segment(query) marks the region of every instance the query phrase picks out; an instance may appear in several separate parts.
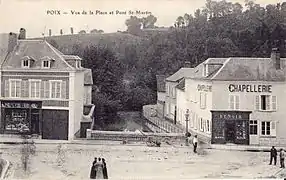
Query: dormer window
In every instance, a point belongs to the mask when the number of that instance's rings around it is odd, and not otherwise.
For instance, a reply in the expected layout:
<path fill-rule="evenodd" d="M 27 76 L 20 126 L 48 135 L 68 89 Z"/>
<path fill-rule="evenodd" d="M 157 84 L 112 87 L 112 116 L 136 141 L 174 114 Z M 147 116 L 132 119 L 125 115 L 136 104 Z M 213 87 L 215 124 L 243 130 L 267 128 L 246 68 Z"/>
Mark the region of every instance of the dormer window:
<path fill-rule="evenodd" d="M 25 60 L 21 61 L 23 62 L 23 67 L 29 67 L 30 65 L 29 60 Z"/>
<path fill-rule="evenodd" d="M 28 56 L 24 56 L 26 57 L 23 57 L 21 63 L 22 63 L 22 67 L 25 68 L 30 68 L 32 63 L 34 60 L 34 59 Z"/>
<path fill-rule="evenodd" d="M 42 64 L 42 68 L 46 69 L 51 68 L 52 64 L 54 60 L 54 59 L 51 58 L 47 56 L 46 56 L 42 58 L 41 57 Z"/>
<path fill-rule="evenodd" d="M 81 60 L 77 60 L 76 65 L 77 67 L 75 68 L 81 68 Z"/>
<path fill-rule="evenodd" d="M 50 61 L 49 60 L 45 60 L 43 61 L 42 62 L 42 67 L 45 68 L 50 68 Z"/>

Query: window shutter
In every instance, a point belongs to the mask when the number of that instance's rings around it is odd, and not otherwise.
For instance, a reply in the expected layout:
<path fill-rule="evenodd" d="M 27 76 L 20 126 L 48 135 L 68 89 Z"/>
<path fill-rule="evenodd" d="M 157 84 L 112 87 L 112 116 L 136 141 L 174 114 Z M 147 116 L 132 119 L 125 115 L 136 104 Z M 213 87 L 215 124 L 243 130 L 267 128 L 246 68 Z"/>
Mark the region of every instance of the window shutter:
<path fill-rule="evenodd" d="M 61 98 L 66 99 L 66 81 L 62 81 L 61 86 Z"/>
<path fill-rule="evenodd" d="M 45 83 L 45 87 L 44 88 L 45 94 L 44 92 L 45 96 L 43 97 L 48 98 L 50 97 L 50 82 L 48 81 L 44 81 Z"/>
<path fill-rule="evenodd" d="M 3 88 L 5 88 L 4 92 L 4 96 L 7 97 L 9 97 L 9 88 L 10 90 L 9 85 L 9 80 L 5 80 L 5 87 Z"/>
<path fill-rule="evenodd" d="M 266 96 L 266 110 L 271 110 L 271 104 L 270 97 L 272 96 Z"/>
<path fill-rule="evenodd" d="M 274 121 L 272 121 L 270 125 L 270 135 L 272 136 L 276 136 L 276 122 Z"/>
<path fill-rule="evenodd" d="M 21 86 L 20 84 L 21 88 L 21 95 L 20 93 L 21 97 L 25 97 L 25 89 L 26 91 L 25 86 L 25 81 L 24 80 L 20 81 Z"/>
<path fill-rule="evenodd" d="M 234 96 L 232 95 L 230 95 L 229 100 L 230 109 L 232 109 L 233 111 L 234 107 Z"/>
<path fill-rule="evenodd" d="M 235 98 L 235 109 L 239 109 L 240 99 L 239 100 L 239 95 L 236 95 Z"/>
<path fill-rule="evenodd" d="M 40 97 L 43 98 L 45 97 L 45 81 L 41 81 L 40 84 Z"/>
<path fill-rule="evenodd" d="M 272 110 L 275 111 L 277 110 L 277 97 L 276 96 L 272 96 Z"/>
<path fill-rule="evenodd" d="M 255 110 L 260 110 L 260 96 L 255 96 Z"/>

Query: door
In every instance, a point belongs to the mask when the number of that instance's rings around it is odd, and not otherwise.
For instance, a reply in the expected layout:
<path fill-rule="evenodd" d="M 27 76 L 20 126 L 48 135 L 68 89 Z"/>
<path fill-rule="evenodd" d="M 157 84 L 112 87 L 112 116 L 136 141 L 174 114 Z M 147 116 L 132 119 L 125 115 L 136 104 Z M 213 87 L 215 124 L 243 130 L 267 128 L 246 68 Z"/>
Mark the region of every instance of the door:
<path fill-rule="evenodd" d="M 31 133 L 34 134 L 39 134 L 39 110 L 32 110 L 31 115 Z"/>
<path fill-rule="evenodd" d="M 233 120 L 226 120 L 225 123 L 225 128 L 226 142 L 231 143 L 235 143 L 235 121 Z"/>

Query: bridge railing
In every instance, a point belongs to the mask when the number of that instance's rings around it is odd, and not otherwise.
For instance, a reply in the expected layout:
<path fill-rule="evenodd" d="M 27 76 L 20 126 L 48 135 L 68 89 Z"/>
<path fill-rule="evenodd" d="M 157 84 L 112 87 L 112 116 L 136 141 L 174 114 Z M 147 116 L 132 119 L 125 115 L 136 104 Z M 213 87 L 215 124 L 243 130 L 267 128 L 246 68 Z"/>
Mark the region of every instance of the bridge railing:
<path fill-rule="evenodd" d="M 152 137 L 160 139 L 167 139 L 171 141 L 177 140 L 178 141 L 184 140 L 184 134 L 182 133 L 155 133 L 135 132 L 131 132 L 111 131 L 103 131 L 93 130 L 87 129 L 87 139 L 96 140 L 108 140 L 121 141 L 125 140 L 130 141 L 146 141 L 148 137 Z"/>

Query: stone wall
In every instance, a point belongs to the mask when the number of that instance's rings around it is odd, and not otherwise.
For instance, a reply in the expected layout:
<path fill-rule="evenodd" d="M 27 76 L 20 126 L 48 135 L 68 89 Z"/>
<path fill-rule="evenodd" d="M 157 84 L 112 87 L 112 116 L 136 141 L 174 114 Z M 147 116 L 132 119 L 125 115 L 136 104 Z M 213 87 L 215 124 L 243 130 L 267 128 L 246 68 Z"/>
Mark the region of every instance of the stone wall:
<path fill-rule="evenodd" d="M 87 129 L 87 139 L 92 140 L 108 140 L 121 141 L 125 140 L 130 141 L 146 141 L 148 137 L 152 137 L 162 139 L 168 139 L 171 141 L 176 141 L 180 142 L 184 140 L 185 140 L 184 134 L 182 133 L 147 133 L 139 131 L 135 132 L 131 132 L 111 131 L 101 131 Z"/>

